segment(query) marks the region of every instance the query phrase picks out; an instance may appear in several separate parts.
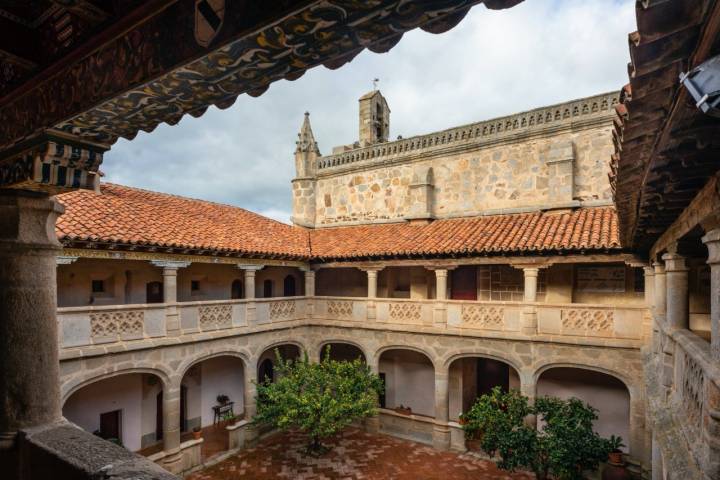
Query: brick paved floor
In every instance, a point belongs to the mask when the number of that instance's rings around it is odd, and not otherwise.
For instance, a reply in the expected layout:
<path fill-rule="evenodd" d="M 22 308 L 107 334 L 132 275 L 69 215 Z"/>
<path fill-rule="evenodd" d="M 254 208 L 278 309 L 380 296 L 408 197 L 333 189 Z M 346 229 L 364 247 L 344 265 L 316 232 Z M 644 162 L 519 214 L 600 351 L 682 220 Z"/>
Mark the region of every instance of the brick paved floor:
<path fill-rule="evenodd" d="M 319 458 L 310 457 L 303 452 L 308 438 L 298 433 L 277 434 L 262 440 L 255 448 L 246 450 L 214 466 L 187 477 L 188 480 L 267 480 L 271 479 L 322 480 L 338 479 L 347 480 L 378 480 L 382 479 L 411 480 L 469 480 L 532 479 L 531 475 L 519 473 L 511 474 L 498 470 L 492 462 L 485 461 L 471 455 L 436 451 L 432 447 L 383 435 L 372 435 L 358 430 L 350 429 L 343 434 L 323 443 L 328 446 L 332 445 L 332 450 Z"/>

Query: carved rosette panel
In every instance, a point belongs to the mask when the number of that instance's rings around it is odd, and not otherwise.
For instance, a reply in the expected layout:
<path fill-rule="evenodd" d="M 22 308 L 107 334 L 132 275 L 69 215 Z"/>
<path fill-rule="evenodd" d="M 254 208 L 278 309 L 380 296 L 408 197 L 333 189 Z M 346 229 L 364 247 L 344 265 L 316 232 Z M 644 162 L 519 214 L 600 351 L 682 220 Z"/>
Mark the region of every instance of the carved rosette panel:
<path fill-rule="evenodd" d="M 605 335 L 611 335 L 614 329 L 614 315 L 612 311 L 606 310 L 580 309 L 562 309 L 561 313 L 562 329 L 567 330 L 582 331 L 588 334 Z"/>
<path fill-rule="evenodd" d="M 703 392 L 705 383 L 705 379 L 703 370 L 693 358 L 683 351 L 680 365 L 682 369 L 681 373 L 680 384 L 683 405 L 685 409 L 685 416 L 690 426 L 698 432 L 702 426 L 702 415 L 704 400 Z"/>
<path fill-rule="evenodd" d="M 497 330 L 502 330 L 504 325 L 504 308 L 500 306 L 468 305 L 462 305 L 461 316 L 463 325 L 474 328 Z"/>
<path fill-rule="evenodd" d="M 90 314 L 91 334 L 93 338 L 103 338 L 119 336 L 142 336 L 144 332 L 144 311 L 116 311 L 114 312 L 99 312 Z"/>
<path fill-rule="evenodd" d="M 295 316 L 296 308 L 296 303 L 290 299 L 286 301 L 279 301 L 270 303 L 269 312 L 270 320 L 284 320 L 291 319 Z"/>
<path fill-rule="evenodd" d="M 232 305 L 208 305 L 208 306 L 199 306 L 199 322 L 201 329 L 212 329 L 229 328 L 232 324 Z"/>
<path fill-rule="evenodd" d="M 394 321 L 402 323 L 421 323 L 422 312 L 421 305 L 410 303 L 391 303 L 389 306 L 389 318 Z"/>
<path fill-rule="evenodd" d="M 351 318 L 353 314 L 353 301 L 332 300 L 328 300 L 327 305 L 327 313 L 335 317 L 342 318 Z"/>

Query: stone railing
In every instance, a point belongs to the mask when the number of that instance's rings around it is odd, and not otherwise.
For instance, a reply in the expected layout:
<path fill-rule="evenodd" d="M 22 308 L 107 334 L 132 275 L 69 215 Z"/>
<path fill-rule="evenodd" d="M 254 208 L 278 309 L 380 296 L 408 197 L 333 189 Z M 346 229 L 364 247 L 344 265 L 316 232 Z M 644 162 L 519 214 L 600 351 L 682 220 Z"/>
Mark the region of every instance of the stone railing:
<path fill-rule="evenodd" d="M 375 328 L 409 329 L 433 327 L 440 332 L 451 329 L 457 334 L 518 337 L 528 335 L 528 330 L 522 328 L 523 317 L 537 315 L 537 332 L 532 334 L 546 340 L 575 343 L 579 337 L 596 342 L 617 341 L 629 346 L 642 344 L 645 308 L 576 304 L 556 304 L 512 302 L 415 300 L 407 299 L 340 297 L 285 297 L 264 299 L 184 302 L 173 304 L 132 305 L 58 308 L 60 348 L 71 348 L 113 343 L 129 342 L 168 336 L 166 325 L 179 325 L 179 329 L 168 333 L 173 337 L 192 336 L 196 334 L 231 335 L 267 325 L 301 321 L 356 322 Z"/>
<path fill-rule="evenodd" d="M 672 329 L 656 324 L 654 334 L 662 337 L 657 343 L 659 348 L 654 353 L 658 375 L 666 390 L 653 399 L 659 409 L 670 412 L 674 420 L 673 424 L 677 426 L 678 434 L 682 436 L 694 461 L 703 473 L 705 478 L 720 478 L 720 365 L 712 357 L 709 343 L 691 331 L 684 329 Z"/>
<path fill-rule="evenodd" d="M 101 306 L 93 307 L 70 307 L 58 309 L 59 335 L 59 342 L 62 347 L 67 348 L 72 347 L 165 336 L 165 304 L 141 304 L 139 305 Z"/>
<path fill-rule="evenodd" d="M 358 163 L 369 164 L 382 163 L 392 158 L 451 146 L 455 144 L 487 142 L 513 135 L 532 132 L 578 121 L 591 116 L 611 113 L 614 106 L 618 101 L 618 93 L 608 93 L 583 99 L 471 124 L 433 133 L 352 150 L 319 158 L 316 167 L 319 172 Z"/>
<path fill-rule="evenodd" d="M 639 340 L 643 338 L 643 320 L 646 309 L 639 307 L 619 307 L 603 305 L 556 304 L 537 304 L 537 317 L 538 333 L 552 335 L 594 337 Z"/>
<path fill-rule="evenodd" d="M 522 304 L 518 302 L 479 302 L 457 301 L 447 301 L 447 324 L 465 329 L 472 329 L 496 331 L 520 332 L 520 318 L 522 311 Z"/>

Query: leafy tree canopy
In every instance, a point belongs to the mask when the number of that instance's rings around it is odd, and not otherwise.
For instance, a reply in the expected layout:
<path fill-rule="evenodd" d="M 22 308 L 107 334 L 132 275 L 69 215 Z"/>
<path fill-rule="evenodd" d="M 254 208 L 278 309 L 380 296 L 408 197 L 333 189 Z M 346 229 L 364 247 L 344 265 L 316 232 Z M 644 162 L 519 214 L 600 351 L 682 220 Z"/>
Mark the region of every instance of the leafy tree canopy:
<path fill-rule="evenodd" d="M 268 424 L 282 430 L 297 429 L 307 433 L 312 441 L 307 451 L 317 454 L 324 450 L 321 440 L 342 430 L 356 420 L 377 414 L 377 399 L 383 388 L 381 380 L 359 359 L 351 361 L 335 361 L 330 358 L 329 346 L 321 363 L 311 363 L 305 353 L 302 360 L 283 360 L 276 349 L 276 379 L 273 383 L 267 378 L 257 384 L 257 415 L 253 418 L 253 422 Z"/>

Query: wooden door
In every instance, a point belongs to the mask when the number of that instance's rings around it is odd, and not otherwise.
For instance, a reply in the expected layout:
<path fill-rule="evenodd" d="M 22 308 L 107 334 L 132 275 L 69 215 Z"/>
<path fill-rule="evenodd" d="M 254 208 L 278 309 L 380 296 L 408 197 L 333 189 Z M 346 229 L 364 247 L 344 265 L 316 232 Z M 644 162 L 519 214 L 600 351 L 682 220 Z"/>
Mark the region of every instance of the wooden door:
<path fill-rule="evenodd" d="M 461 266 L 456 269 L 451 271 L 451 290 L 450 298 L 454 300 L 477 300 L 477 268 L 474 266 Z"/>
<path fill-rule="evenodd" d="M 185 385 L 181 385 L 180 394 L 181 392 L 180 401 L 180 422 L 181 432 L 187 432 L 187 413 L 186 409 L 187 403 L 187 388 Z"/>
<path fill-rule="evenodd" d="M 100 437 L 106 439 L 116 439 L 121 440 L 121 411 L 119 410 L 112 411 L 100 414 Z"/>
<path fill-rule="evenodd" d="M 163 286 L 162 282 L 149 282 L 146 286 L 146 303 L 163 303 Z"/>

